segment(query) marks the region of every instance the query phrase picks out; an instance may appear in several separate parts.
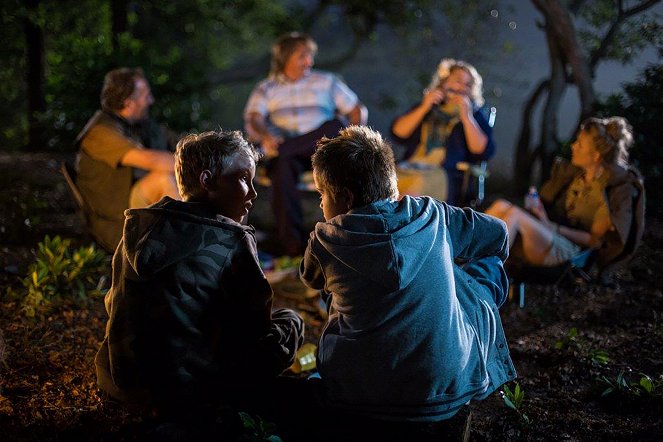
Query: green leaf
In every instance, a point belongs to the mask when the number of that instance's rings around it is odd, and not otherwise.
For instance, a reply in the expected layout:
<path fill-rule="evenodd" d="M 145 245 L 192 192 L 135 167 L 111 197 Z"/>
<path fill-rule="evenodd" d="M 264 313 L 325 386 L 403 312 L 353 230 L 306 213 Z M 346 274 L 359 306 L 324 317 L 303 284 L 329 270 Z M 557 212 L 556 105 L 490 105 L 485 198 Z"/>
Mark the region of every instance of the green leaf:
<path fill-rule="evenodd" d="M 652 380 L 649 376 L 645 375 L 643 375 L 640 380 L 639 384 L 647 393 L 651 394 L 654 388 L 654 386 Z"/>
<path fill-rule="evenodd" d="M 245 428 L 255 430 L 257 429 L 257 425 L 254 419 L 247 413 L 243 412 L 239 412 L 239 415 L 241 420 L 244 427 Z"/>

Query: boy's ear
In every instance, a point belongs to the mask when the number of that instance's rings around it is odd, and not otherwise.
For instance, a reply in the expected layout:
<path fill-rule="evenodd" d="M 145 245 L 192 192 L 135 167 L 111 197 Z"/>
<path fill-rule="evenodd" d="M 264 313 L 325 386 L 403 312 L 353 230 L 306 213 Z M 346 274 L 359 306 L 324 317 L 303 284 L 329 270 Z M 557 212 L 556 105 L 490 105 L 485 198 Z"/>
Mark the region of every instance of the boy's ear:
<path fill-rule="evenodd" d="M 202 188 L 206 190 L 210 190 L 210 186 L 212 185 L 212 175 L 210 171 L 206 169 L 200 173 L 199 178 L 199 182 Z"/>

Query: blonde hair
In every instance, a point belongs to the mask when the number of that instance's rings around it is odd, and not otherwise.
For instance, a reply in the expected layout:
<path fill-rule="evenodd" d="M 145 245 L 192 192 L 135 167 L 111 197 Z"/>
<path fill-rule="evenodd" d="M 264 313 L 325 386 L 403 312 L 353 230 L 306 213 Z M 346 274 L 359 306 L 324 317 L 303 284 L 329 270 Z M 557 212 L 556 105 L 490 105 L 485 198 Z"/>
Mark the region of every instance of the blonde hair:
<path fill-rule="evenodd" d="M 629 164 L 629 150 L 633 143 L 633 138 L 632 127 L 625 118 L 616 116 L 605 118 L 588 118 L 582 122 L 580 129 L 591 134 L 594 143 L 594 147 L 599 153 L 601 157 L 601 161 L 607 164 L 615 164 L 626 168 Z"/>
<path fill-rule="evenodd" d="M 257 163 L 260 158 L 259 152 L 245 140 L 241 132 L 221 130 L 217 131 L 209 131 L 198 134 L 194 133 L 187 135 L 180 139 L 177 145 L 175 155 L 175 174 L 179 192 L 185 201 L 197 195 L 201 189 L 199 178 L 202 171 L 206 169 L 212 173 L 212 178 L 215 179 L 227 169 L 235 159 L 235 154 L 242 153 Z"/>
<path fill-rule="evenodd" d="M 482 107 L 485 101 L 483 95 L 483 79 L 474 66 L 464 61 L 450 58 L 443 58 L 438 65 L 436 72 L 433 75 L 427 90 L 437 88 L 440 84 L 445 82 L 452 72 L 458 69 L 461 69 L 468 73 L 472 79 L 472 83 L 470 91 L 470 97 L 476 107 Z"/>

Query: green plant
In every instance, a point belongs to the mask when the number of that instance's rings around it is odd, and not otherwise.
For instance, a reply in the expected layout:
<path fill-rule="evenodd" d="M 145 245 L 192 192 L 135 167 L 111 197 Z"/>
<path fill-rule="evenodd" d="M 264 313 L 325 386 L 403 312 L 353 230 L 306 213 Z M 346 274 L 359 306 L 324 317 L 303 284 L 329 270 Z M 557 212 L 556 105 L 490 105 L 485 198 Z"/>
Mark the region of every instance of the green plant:
<path fill-rule="evenodd" d="M 599 349 L 593 349 L 589 351 L 588 356 L 594 365 L 604 365 L 610 362 L 610 358 L 607 352 L 603 350 Z"/>
<path fill-rule="evenodd" d="M 25 292 L 19 293 L 9 289 L 10 295 L 15 298 L 20 298 L 24 294 L 22 301 L 24 313 L 30 317 L 40 316 L 49 309 L 52 305 L 65 299 L 70 299 L 78 303 L 85 304 L 90 297 L 103 296 L 102 287 L 107 267 L 107 255 L 103 252 L 98 250 L 92 245 L 72 251 L 70 247 L 70 240 L 63 239 L 58 236 L 51 238 L 47 235 L 43 242 L 39 242 L 35 261 L 29 266 L 28 275 L 21 281 Z"/>
<path fill-rule="evenodd" d="M 620 371 L 616 378 L 612 379 L 605 376 L 599 377 L 599 381 L 607 387 L 600 396 L 604 397 L 615 394 L 633 399 L 643 397 L 651 397 L 663 395 L 663 374 L 654 380 L 648 375 L 641 373 L 639 381 L 629 381 L 626 376 L 624 371 Z"/>
<path fill-rule="evenodd" d="M 504 384 L 503 389 L 500 393 L 504 402 L 508 408 L 510 408 L 516 412 L 522 421 L 526 424 L 530 423 L 528 416 L 522 411 L 522 407 L 524 398 L 524 389 L 523 391 L 518 383 L 516 383 L 513 392 L 508 385 Z"/>
<path fill-rule="evenodd" d="M 573 327 L 567 332 L 567 335 L 560 340 L 556 341 L 555 346 L 554 344 L 555 349 L 561 350 L 570 348 L 572 345 L 577 344 L 577 339 L 578 333 L 577 328 Z"/>
<path fill-rule="evenodd" d="M 242 439 L 245 440 L 278 442 L 282 442 L 282 439 L 278 436 L 273 434 L 276 429 L 276 424 L 264 420 L 257 415 L 255 419 L 247 413 L 243 412 L 239 412 L 240 418 L 245 429 L 251 431 L 250 439 Z"/>

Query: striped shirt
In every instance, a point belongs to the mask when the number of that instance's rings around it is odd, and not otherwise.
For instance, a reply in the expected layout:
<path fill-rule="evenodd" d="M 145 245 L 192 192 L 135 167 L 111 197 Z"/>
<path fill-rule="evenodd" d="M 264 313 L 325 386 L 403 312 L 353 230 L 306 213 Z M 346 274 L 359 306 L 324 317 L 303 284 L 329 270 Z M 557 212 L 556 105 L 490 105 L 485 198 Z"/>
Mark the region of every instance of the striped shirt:
<path fill-rule="evenodd" d="M 264 117 L 270 130 L 274 133 L 288 137 L 296 136 L 310 132 L 321 126 L 325 122 L 334 118 L 337 112 L 344 115 L 349 113 L 359 102 L 357 95 L 334 74 L 321 71 L 312 71 L 301 79 L 296 81 L 289 81 L 282 75 L 261 81 L 254 89 L 249 98 L 244 111 L 244 117 L 251 113 L 257 113 Z"/>

